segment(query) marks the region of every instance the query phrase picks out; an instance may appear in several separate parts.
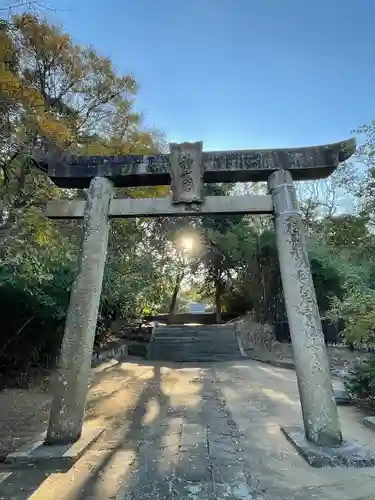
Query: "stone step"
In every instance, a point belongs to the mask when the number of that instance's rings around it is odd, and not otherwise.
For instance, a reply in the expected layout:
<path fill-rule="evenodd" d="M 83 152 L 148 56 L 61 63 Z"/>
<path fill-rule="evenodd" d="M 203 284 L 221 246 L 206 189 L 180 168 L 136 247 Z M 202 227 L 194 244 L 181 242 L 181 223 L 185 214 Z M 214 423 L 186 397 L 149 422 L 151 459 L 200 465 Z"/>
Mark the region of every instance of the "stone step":
<path fill-rule="evenodd" d="M 229 334 L 232 332 L 223 330 L 219 331 L 211 330 L 201 331 L 194 329 L 178 332 L 180 331 L 170 331 L 166 330 L 162 329 L 164 330 L 156 330 L 154 331 L 154 335 L 161 335 L 161 334 L 174 336 L 172 335 L 189 335 L 194 334 L 202 336 L 207 335 L 215 335 L 220 336 L 224 335 Z"/>
<path fill-rule="evenodd" d="M 170 339 L 164 337 L 160 339 L 157 337 L 152 340 L 152 343 L 158 342 L 157 343 L 165 345 L 169 345 L 181 343 L 194 345 L 198 344 L 207 345 L 236 345 L 237 343 L 236 338 L 220 339 L 211 338 L 187 337 L 183 338 L 183 337 L 178 338 L 174 337 Z"/>
<path fill-rule="evenodd" d="M 160 325 L 155 328 L 160 329 L 168 329 L 172 330 L 177 329 L 183 329 L 198 328 L 203 330 L 206 329 L 218 329 L 216 330 L 224 329 L 228 329 L 228 330 L 232 329 L 234 325 L 232 324 L 210 324 L 204 325 L 196 324 L 174 325 L 168 325 L 158 324 Z"/>
<path fill-rule="evenodd" d="M 205 353 L 191 355 L 184 353 L 178 353 L 168 352 L 170 353 L 154 354 L 151 359 L 161 361 L 174 361 L 178 362 L 187 361 L 206 361 L 204 362 L 213 361 L 236 360 L 241 358 L 240 354 L 236 355 L 229 353 L 203 354 Z"/>
<path fill-rule="evenodd" d="M 233 337 L 232 336 L 231 334 L 222 335 L 210 334 L 201 335 L 193 333 L 192 331 L 189 335 L 185 334 L 184 335 L 172 334 L 167 334 L 165 333 L 153 336 L 153 339 L 157 338 L 158 339 L 177 339 L 175 338 L 187 339 L 191 338 L 198 339 L 218 339 L 227 340 Z"/>
<path fill-rule="evenodd" d="M 158 333 L 153 335 L 153 338 L 188 338 L 192 337 L 199 338 L 226 338 L 232 334 L 230 333 L 225 333 L 225 334 L 214 332 L 207 332 L 202 334 L 197 332 L 185 332 L 181 334 L 177 332 L 164 332 Z"/>
<path fill-rule="evenodd" d="M 180 327 L 165 327 L 167 326 L 160 327 L 156 327 L 155 330 L 156 332 L 160 331 L 177 332 L 177 331 L 183 333 L 183 332 L 198 331 L 201 333 L 207 332 L 207 331 L 220 333 L 221 332 L 229 332 L 233 331 L 234 327 L 228 327 L 214 326 L 210 325 L 212 326 L 202 326 Z"/>
<path fill-rule="evenodd" d="M 234 339 L 223 339 L 205 338 L 191 337 L 179 338 L 175 337 L 171 338 L 164 338 L 166 337 L 160 338 L 157 337 L 153 339 L 153 342 L 157 341 L 158 343 L 163 344 L 169 345 L 176 344 L 183 342 L 185 344 L 191 344 L 193 345 L 197 343 L 211 345 L 209 344 L 226 345 L 236 345 L 237 341 Z"/>
<path fill-rule="evenodd" d="M 224 337 L 232 334 L 232 332 L 217 332 L 213 331 L 201 332 L 192 330 L 189 332 L 170 332 L 166 331 L 160 332 L 155 332 L 153 336 L 172 336 L 170 337 L 178 336 L 182 337 L 189 336 L 196 336 L 203 337 L 207 336 L 220 337 Z"/>
<path fill-rule="evenodd" d="M 234 346 L 238 343 L 231 340 L 227 342 L 223 341 L 218 342 L 201 340 L 197 339 L 189 339 L 185 341 L 184 339 L 174 339 L 169 342 L 166 340 L 159 341 L 158 339 L 154 340 L 150 344 L 156 344 L 165 346 L 169 347 L 170 346 L 175 346 L 184 345 L 193 347 L 199 345 L 209 346 L 213 347 L 222 346 Z"/>
<path fill-rule="evenodd" d="M 203 352 L 211 353 L 218 352 L 233 352 L 233 350 L 236 350 L 236 346 L 231 346 L 230 350 L 229 348 L 224 346 L 220 348 L 214 348 L 206 346 L 202 347 L 201 346 L 197 346 L 194 348 L 182 345 L 178 346 L 165 347 L 161 347 L 157 345 L 149 347 L 155 352 L 167 352 L 172 350 L 175 352 L 191 353 L 196 352 L 194 353 Z"/>
<path fill-rule="evenodd" d="M 214 332 L 216 331 L 210 332 L 201 332 L 192 330 L 188 332 L 170 332 L 166 331 L 158 332 L 154 332 L 154 337 L 168 337 L 166 336 L 175 337 L 187 337 L 191 336 L 204 337 L 215 337 L 222 338 L 229 337 L 234 333 L 232 332 Z"/>
<path fill-rule="evenodd" d="M 154 330 L 153 338 L 149 348 L 149 358 L 153 360 L 182 362 L 186 361 L 191 362 L 197 361 L 202 362 L 232 360 L 242 358 L 238 345 L 235 333 L 235 329 L 233 325 L 210 325 L 208 326 L 167 326 L 159 327 Z"/>
<path fill-rule="evenodd" d="M 206 338 L 208 337 L 213 338 L 226 338 L 232 335 L 232 332 L 214 332 L 216 331 L 210 332 L 199 332 L 191 330 L 190 332 L 171 332 L 165 331 L 159 332 L 155 332 L 153 336 L 154 338 L 159 337 L 157 338 L 166 337 L 172 337 L 170 338 L 179 337 L 184 338 L 194 336 L 192 337 Z"/>
<path fill-rule="evenodd" d="M 166 357 L 160 358 L 153 358 L 154 361 L 170 362 L 179 363 L 212 363 L 216 362 L 237 361 L 242 359 L 240 356 L 236 357 L 227 355 L 229 356 L 211 356 L 207 357 L 203 356 L 199 357 L 186 357 L 188 356 L 181 357 L 177 357 L 177 356 L 165 358 Z"/>
<path fill-rule="evenodd" d="M 152 357 L 156 359 L 160 359 L 172 357 L 175 358 L 179 357 L 180 358 L 198 358 L 203 356 L 208 357 L 227 356 L 232 357 L 234 356 L 233 352 L 227 353 L 229 352 L 207 352 L 203 351 L 195 352 L 184 352 L 162 351 L 151 351 Z"/>

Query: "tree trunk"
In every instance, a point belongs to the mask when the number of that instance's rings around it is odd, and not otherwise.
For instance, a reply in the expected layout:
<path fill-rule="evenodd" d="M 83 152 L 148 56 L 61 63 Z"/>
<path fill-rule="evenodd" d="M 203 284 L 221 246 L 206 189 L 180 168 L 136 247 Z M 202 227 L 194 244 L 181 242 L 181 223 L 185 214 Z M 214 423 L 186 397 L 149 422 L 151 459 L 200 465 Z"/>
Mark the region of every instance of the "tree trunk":
<path fill-rule="evenodd" d="M 221 283 L 219 275 L 219 273 L 216 278 L 215 285 L 215 309 L 216 323 L 218 324 L 222 322 L 221 309 Z"/>
<path fill-rule="evenodd" d="M 170 323 L 175 312 L 175 311 L 177 300 L 178 295 L 182 281 L 184 277 L 184 272 L 180 272 L 182 273 L 177 277 L 173 292 L 169 309 L 168 321 L 168 325 Z"/>

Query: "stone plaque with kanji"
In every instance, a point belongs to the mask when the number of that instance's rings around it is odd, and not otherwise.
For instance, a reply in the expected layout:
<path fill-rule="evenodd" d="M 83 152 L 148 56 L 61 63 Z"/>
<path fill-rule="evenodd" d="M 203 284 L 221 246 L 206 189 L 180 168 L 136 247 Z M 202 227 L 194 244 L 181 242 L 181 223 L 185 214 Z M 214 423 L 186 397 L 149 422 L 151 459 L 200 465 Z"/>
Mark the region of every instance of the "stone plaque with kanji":
<path fill-rule="evenodd" d="M 172 199 L 173 203 L 203 203 L 203 173 L 202 154 L 203 142 L 196 142 L 194 143 L 170 144 L 170 165 L 171 183 Z"/>

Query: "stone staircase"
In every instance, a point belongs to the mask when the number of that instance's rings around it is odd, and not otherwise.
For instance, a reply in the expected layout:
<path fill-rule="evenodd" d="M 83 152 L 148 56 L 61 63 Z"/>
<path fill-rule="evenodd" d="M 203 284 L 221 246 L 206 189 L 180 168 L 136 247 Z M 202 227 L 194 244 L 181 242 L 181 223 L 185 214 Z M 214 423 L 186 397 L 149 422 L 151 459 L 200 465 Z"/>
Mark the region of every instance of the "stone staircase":
<path fill-rule="evenodd" d="M 234 325 L 214 325 L 184 326 L 159 326 L 154 328 L 150 341 L 148 353 L 148 359 L 153 360 L 180 362 L 202 362 L 225 361 L 239 359 L 241 358 L 241 351 L 240 342 L 237 338 Z"/>

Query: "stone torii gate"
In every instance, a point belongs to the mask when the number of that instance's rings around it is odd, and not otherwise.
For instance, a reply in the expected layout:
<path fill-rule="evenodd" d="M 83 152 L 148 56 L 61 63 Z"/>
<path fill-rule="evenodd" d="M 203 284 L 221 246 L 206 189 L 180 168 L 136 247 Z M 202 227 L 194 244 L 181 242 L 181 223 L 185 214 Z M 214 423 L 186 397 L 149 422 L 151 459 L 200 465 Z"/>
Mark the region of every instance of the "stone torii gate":
<path fill-rule="evenodd" d="M 334 399 L 329 366 L 307 252 L 306 244 L 293 181 L 325 178 L 332 174 L 339 164 L 349 158 L 355 150 L 355 139 L 337 143 L 307 148 L 217 152 L 202 152 L 203 142 L 170 144 L 170 154 L 147 156 L 142 155 L 97 157 L 66 156 L 38 159 L 39 167 L 44 170 L 56 185 L 63 188 L 88 188 L 87 201 L 63 200 L 48 202 L 47 215 L 55 219 L 84 219 L 81 251 L 77 274 L 72 288 L 48 428 L 45 445 L 75 443 L 81 436 L 93 347 L 107 248 L 110 218 L 146 216 L 151 217 L 231 213 L 274 214 L 275 227 L 283 288 L 293 347 L 304 426 L 303 433 L 308 442 L 319 446 L 338 447 L 343 443 L 336 404 Z M 270 195 L 260 195 L 203 197 L 203 183 L 232 182 L 243 182 L 248 181 L 267 181 Z M 171 183 L 171 197 L 155 199 L 112 199 L 115 187 L 167 185 Z M 300 437 L 291 431 L 289 437 L 298 448 Z"/>

